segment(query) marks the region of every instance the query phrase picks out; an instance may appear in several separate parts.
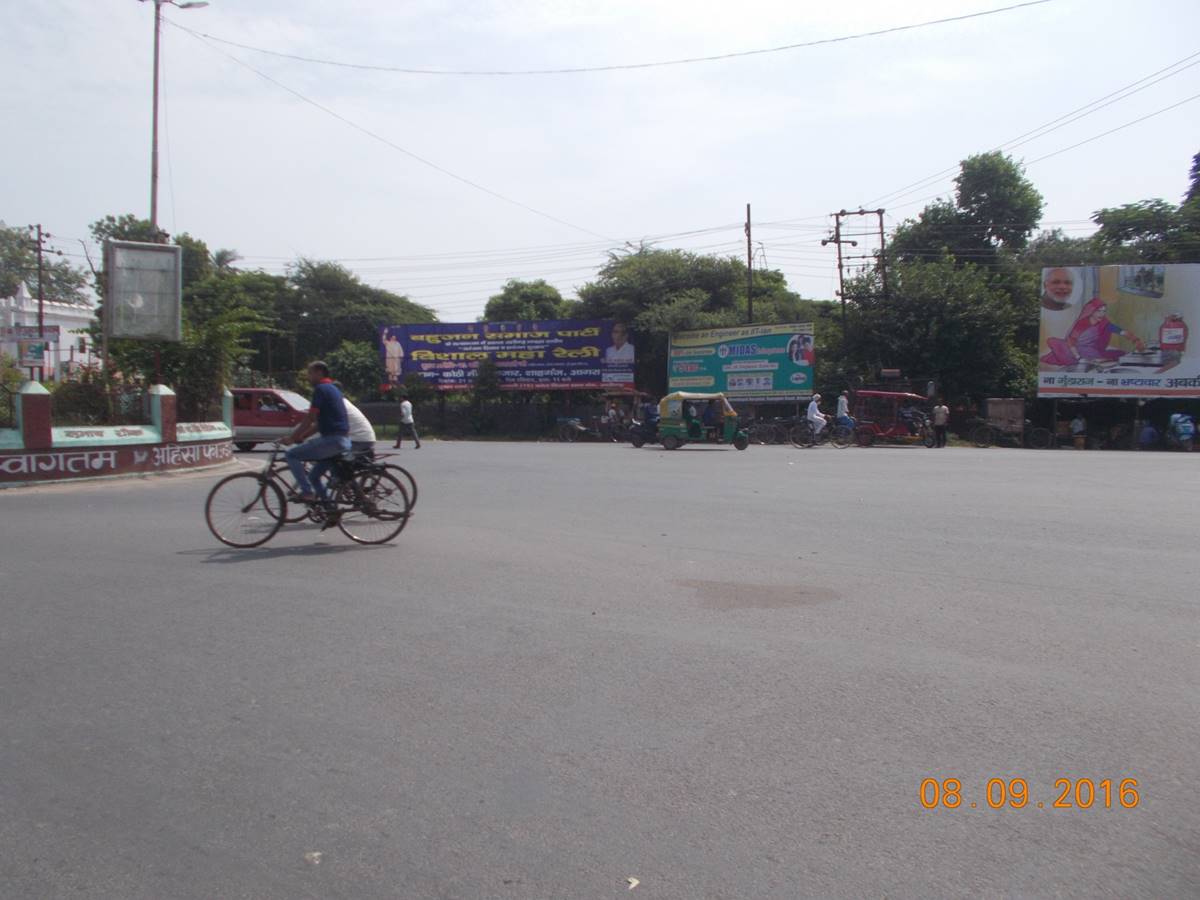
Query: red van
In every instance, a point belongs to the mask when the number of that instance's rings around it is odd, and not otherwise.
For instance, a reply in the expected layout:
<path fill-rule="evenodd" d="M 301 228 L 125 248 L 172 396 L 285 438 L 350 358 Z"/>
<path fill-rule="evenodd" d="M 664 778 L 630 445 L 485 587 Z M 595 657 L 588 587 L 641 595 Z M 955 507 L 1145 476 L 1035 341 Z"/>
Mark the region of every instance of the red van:
<path fill-rule="evenodd" d="M 251 450 L 257 443 L 276 440 L 290 433 L 303 420 L 309 409 L 310 403 L 306 398 L 292 391 L 266 388 L 233 388 L 233 441 L 238 450 L 245 451 Z"/>

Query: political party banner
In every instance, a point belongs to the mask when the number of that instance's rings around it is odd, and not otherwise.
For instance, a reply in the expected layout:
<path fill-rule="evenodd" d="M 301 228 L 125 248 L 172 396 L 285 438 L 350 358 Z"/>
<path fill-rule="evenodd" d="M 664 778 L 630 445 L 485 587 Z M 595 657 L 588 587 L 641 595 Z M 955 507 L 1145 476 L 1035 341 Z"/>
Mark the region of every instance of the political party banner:
<path fill-rule="evenodd" d="M 810 398 L 813 388 L 814 343 L 812 323 L 722 328 L 674 333 L 670 339 L 668 386 L 673 391 L 723 392 L 731 399 L 790 402 Z"/>
<path fill-rule="evenodd" d="M 485 360 L 494 361 L 502 390 L 522 391 L 633 389 L 635 352 L 628 327 L 621 323 L 603 320 L 585 321 L 561 320 L 455 324 L 447 323 L 386 326 L 380 332 L 381 352 L 389 384 L 399 384 L 407 375 L 418 375 L 439 391 L 469 390 L 474 386 L 480 364 Z"/>
<path fill-rule="evenodd" d="M 1200 264 L 1143 264 L 1133 265 L 1054 267 L 1042 271 L 1038 395 L 1043 397 L 1102 396 L 1141 398 L 1172 397 L 1200 397 L 1200 350 L 1190 338 L 1189 323 L 1200 321 Z"/>

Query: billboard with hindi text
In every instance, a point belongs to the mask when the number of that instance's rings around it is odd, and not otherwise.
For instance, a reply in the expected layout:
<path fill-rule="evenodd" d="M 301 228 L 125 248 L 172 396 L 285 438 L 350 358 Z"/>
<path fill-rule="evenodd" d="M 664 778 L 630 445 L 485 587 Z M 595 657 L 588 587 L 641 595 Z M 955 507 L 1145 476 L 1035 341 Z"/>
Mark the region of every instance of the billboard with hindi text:
<path fill-rule="evenodd" d="M 1190 337 L 1190 325 L 1200 322 L 1200 264 L 1139 264 L 1131 265 L 1051 267 L 1042 271 L 1039 349 L 1038 396 L 1045 397 L 1094 396 L 1141 398 L 1172 397 L 1200 397 L 1200 349 Z"/>
<path fill-rule="evenodd" d="M 502 389 L 532 391 L 633 389 L 635 350 L 628 327 L 622 323 L 606 320 L 557 320 L 541 321 L 414 324 L 387 326 L 380 328 L 380 351 L 389 384 L 400 384 L 407 376 L 418 375 L 437 391 L 469 390 L 473 387 L 482 361 L 493 361 Z"/>

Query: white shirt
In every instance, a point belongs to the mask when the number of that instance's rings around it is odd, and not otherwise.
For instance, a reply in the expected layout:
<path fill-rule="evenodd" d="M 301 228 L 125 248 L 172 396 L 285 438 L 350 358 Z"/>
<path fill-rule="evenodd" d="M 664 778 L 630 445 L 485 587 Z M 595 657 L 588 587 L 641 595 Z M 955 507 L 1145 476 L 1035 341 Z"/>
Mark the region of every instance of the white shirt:
<path fill-rule="evenodd" d="M 404 351 L 403 346 L 400 341 L 385 341 L 385 348 L 386 356 L 388 360 L 402 360 L 404 356 Z"/>
<path fill-rule="evenodd" d="M 373 427 L 363 413 L 348 400 L 344 400 L 349 428 L 348 437 L 352 443 L 376 443 L 376 437 Z"/>
<path fill-rule="evenodd" d="M 823 415 L 820 411 L 818 401 L 814 399 L 810 403 L 807 409 L 807 419 L 812 422 L 820 421 L 823 424 L 825 420 Z"/>
<path fill-rule="evenodd" d="M 849 416 L 848 403 L 848 398 L 844 396 L 839 396 L 837 403 L 837 417 L 841 418 L 845 418 Z"/>
<path fill-rule="evenodd" d="M 414 422 L 411 401 L 405 400 L 400 403 L 400 418 L 402 424 L 413 424 Z"/>
<path fill-rule="evenodd" d="M 633 363 L 635 360 L 635 355 L 634 346 L 627 342 L 620 347 L 611 346 L 605 350 L 605 360 L 609 362 L 626 362 Z"/>

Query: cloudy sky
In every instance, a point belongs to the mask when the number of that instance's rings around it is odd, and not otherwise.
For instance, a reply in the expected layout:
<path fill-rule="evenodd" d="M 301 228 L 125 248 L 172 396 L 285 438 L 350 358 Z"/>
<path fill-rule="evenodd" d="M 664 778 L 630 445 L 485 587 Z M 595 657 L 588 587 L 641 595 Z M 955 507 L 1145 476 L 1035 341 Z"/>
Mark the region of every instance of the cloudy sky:
<path fill-rule="evenodd" d="M 690 65 L 575 74 L 486 76 L 419 75 L 310 64 L 205 40 L 170 25 L 163 29 L 165 90 L 160 217 L 162 225 L 241 252 L 247 264 L 276 272 L 297 255 L 342 259 L 367 281 L 429 303 L 445 321 L 473 319 L 507 277 L 545 277 L 569 294 L 627 240 L 744 255 L 741 221 L 747 201 L 754 205 L 756 252 L 806 296 L 832 297 L 836 268 L 820 241 L 832 210 L 884 205 L 892 225 L 950 186 L 951 171 L 904 194 L 900 189 L 950 168 L 966 154 L 995 148 L 1162 70 L 1167 77 L 1012 150 L 1047 199 L 1045 223 L 1083 234 L 1095 208 L 1157 196 L 1179 200 L 1192 154 L 1200 150 L 1200 99 L 1047 159 L 1042 157 L 1200 94 L 1200 5 L 1193 0 L 1054 0 L 1003 14 L 844 43 Z M 516 70 L 614 65 L 711 55 L 829 38 L 997 8 L 1015 0 L 862 0 L 850 5 L 791 0 L 215 0 L 204 10 L 165 9 L 170 22 L 225 40 L 286 53 L 363 65 L 450 70 Z M 42 0 L 0 4 L 5 139 L 0 145 L 0 218 L 12 225 L 41 222 L 75 254 L 90 222 L 108 213 L 148 213 L 152 9 L 138 0 Z M 512 201 L 502 200 L 418 161 L 423 160 Z"/>

